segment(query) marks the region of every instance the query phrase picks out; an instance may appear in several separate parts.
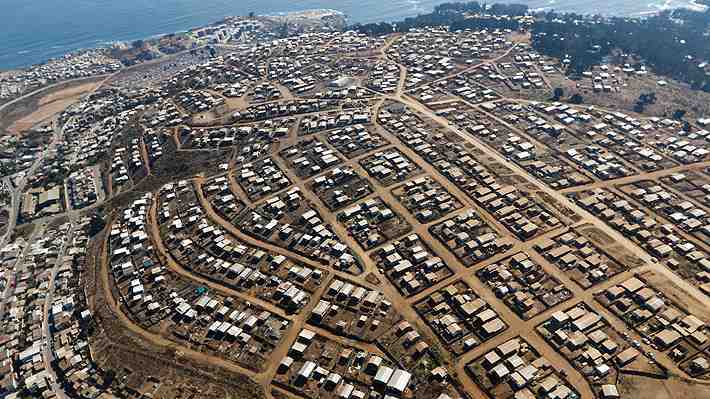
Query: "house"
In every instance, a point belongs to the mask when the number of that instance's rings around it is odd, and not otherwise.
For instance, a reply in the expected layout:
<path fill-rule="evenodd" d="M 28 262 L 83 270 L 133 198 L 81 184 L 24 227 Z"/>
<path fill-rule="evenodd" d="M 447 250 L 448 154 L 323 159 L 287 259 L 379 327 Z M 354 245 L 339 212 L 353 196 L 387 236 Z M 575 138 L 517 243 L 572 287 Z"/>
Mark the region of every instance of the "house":
<path fill-rule="evenodd" d="M 412 378 L 412 374 L 402 369 L 398 369 L 394 371 L 387 385 L 387 390 L 392 393 L 398 395 L 402 395 L 408 386 Z"/>

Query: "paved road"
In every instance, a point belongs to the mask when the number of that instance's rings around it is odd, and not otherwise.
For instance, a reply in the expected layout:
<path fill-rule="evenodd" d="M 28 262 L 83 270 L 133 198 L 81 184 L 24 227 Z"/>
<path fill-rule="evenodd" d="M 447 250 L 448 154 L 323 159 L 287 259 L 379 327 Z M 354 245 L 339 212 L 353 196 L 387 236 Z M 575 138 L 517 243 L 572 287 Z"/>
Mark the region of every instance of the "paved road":
<path fill-rule="evenodd" d="M 0 238 L 0 248 L 2 248 L 8 240 L 10 236 L 14 226 L 12 220 L 16 218 L 16 208 L 17 210 L 16 201 L 17 199 L 16 194 L 12 180 L 9 176 L 7 176 L 1 180 L 4 185 L 10 192 L 10 201 L 7 207 L 9 212 L 8 213 L 8 224 L 5 228 L 5 232 Z"/>
<path fill-rule="evenodd" d="M 50 310 L 54 301 L 54 293 L 56 286 L 56 278 L 58 271 L 62 264 L 63 258 L 67 248 L 73 241 L 75 230 L 75 226 L 72 224 L 67 232 L 50 275 L 48 290 L 43 306 L 42 329 L 42 337 L 43 341 L 42 354 L 45 369 L 49 377 L 51 389 L 59 399 L 66 399 L 66 395 L 60 385 L 56 382 L 57 378 L 51 363 L 55 360 L 52 335 L 49 324 Z"/>
<path fill-rule="evenodd" d="M 36 227 L 32 234 L 26 240 L 27 243 L 18 256 L 4 291 L 0 300 L 0 320 L 5 319 L 5 308 L 7 307 L 9 299 L 14 295 L 17 274 L 24 269 L 23 264 L 23 260 L 28 253 L 31 245 L 35 238 L 44 231 L 44 226 L 41 225 Z"/>
<path fill-rule="evenodd" d="M 58 126 L 58 116 L 56 115 L 50 119 L 53 127 L 53 135 L 51 141 L 34 161 L 31 167 L 15 176 L 21 177 L 15 183 L 14 189 L 12 193 L 12 203 L 8 228 L 4 236 L 0 240 L 0 248 L 4 246 L 8 241 L 16 225 L 20 210 L 22 200 L 22 196 L 29 180 L 37 171 L 47 155 L 53 152 L 57 145 L 65 137 L 65 130 L 69 124 L 73 121 L 73 118 L 68 119 L 62 126 Z M 32 221 L 35 224 L 43 223 L 65 216 L 72 216 L 72 211 Z M 94 93 L 103 87 L 104 83 L 114 75 L 101 75 L 106 77 L 95 89 L 85 95 L 87 96 Z M 98 201 L 93 207 L 101 205 Z M 10 104 L 5 104 L 1 109 Z"/>

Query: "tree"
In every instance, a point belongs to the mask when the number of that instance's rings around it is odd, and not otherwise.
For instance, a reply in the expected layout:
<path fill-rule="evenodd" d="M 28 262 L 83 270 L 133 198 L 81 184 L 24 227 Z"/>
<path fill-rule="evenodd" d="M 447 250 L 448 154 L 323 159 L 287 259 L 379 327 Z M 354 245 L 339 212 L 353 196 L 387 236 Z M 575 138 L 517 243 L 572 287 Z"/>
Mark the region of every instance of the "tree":
<path fill-rule="evenodd" d="M 639 97 L 634 107 L 634 111 L 638 113 L 644 112 L 646 104 L 647 105 L 656 103 L 656 92 L 651 92 L 649 93 L 642 93 Z"/>
<path fill-rule="evenodd" d="M 570 98 L 570 102 L 573 104 L 582 104 L 583 102 L 583 97 L 581 94 L 577 93 L 576 93 Z"/>
<path fill-rule="evenodd" d="M 559 87 L 556 87 L 553 91 L 553 99 L 556 101 L 560 100 L 564 94 L 564 92 L 563 88 Z"/>
<path fill-rule="evenodd" d="M 91 218 L 88 231 L 89 236 L 92 237 L 99 233 L 105 226 L 105 222 L 101 217 L 96 214 L 94 214 Z"/>
<path fill-rule="evenodd" d="M 710 42 L 706 37 L 707 28 L 710 23 L 710 11 L 702 15 L 692 12 L 681 11 L 675 14 L 664 12 L 649 18 L 638 19 L 615 17 L 605 18 L 581 17 L 570 14 L 548 13 L 547 18 L 538 20 L 532 26 L 532 46 L 542 54 L 559 58 L 569 55 L 570 63 L 568 73 L 580 72 L 600 63 L 604 57 L 618 50 L 626 54 L 632 54 L 643 60 L 646 66 L 651 66 L 657 74 L 670 76 L 689 83 L 695 87 L 703 87 L 707 79 L 701 69 L 697 68 L 698 60 L 710 59 Z"/>
<path fill-rule="evenodd" d="M 248 15 L 250 19 L 254 19 L 255 15 L 255 14 L 252 10 Z"/>
<path fill-rule="evenodd" d="M 144 44 L 144 40 L 136 40 L 132 42 L 132 47 L 138 49 L 143 48 Z"/>
<path fill-rule="evenodd" d="M 673 114 L 672 118 L 676 120 L 682 120 L 686 113 L 686 111 L 681 109 L 677 109 Z"/>
<path fill-rule="evenodd" d="M 288 23 L 284 23 L 278 27 L 277 32 L 277 36 L 280 38 L 285 38 L 289 36 L 289 34 Z"/>

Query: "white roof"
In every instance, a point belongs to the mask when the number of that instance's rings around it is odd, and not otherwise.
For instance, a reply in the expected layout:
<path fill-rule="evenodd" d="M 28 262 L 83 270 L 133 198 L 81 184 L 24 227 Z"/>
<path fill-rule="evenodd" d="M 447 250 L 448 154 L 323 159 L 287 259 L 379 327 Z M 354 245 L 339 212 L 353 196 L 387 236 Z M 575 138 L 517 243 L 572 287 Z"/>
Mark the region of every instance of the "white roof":
<path fill-rule="evenodd" d="M 393 390 L 397 392 L 404 392 L 408 385 L 411 379 L 412 375 L 408 372 L 404 370 L 397 369 L 393 374 L 388 384 L 388 388 Z"/>

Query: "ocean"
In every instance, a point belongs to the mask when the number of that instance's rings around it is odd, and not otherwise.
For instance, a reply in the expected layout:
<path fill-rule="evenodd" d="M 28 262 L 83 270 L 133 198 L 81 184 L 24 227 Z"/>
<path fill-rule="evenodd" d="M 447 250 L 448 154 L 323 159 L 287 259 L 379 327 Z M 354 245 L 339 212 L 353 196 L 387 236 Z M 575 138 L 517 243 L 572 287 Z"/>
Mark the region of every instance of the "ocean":
<path fill-rule="evenodd" d="M 42 62 L 77 49 L 95 47 L 114 41 L 130 41 L 168 33 L 177 32 L 214 22 L 227 15 L 245 15 L 251 12 L 261 15 L 323 8 L 339 10 L 347 16 L 349 22 L 366 22 L 391 21 L 428 12 L 444 0 L 198 0 L 0 0 L 0 70 L 19 68 Z M 637 16 L 671 7 L 689 6 L 691 0 L 515 0 L 510 2 L 524 3 L 535 9 L 550 9 L 583 13 L 598 13 L 629 16 Z"/>

